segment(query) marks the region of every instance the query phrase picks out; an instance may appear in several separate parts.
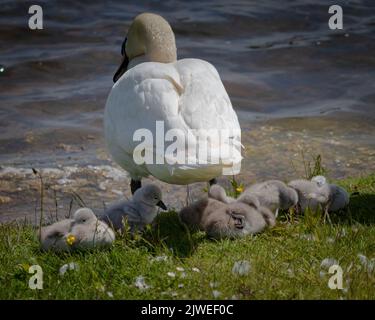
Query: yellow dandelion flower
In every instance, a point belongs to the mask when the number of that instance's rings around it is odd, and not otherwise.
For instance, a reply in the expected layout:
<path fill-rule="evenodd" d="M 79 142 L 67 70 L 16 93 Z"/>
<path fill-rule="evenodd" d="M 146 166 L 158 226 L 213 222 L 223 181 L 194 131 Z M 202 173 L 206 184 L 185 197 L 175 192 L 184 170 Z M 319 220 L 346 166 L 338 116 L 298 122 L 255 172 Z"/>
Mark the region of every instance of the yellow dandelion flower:
<path fill-rule="evenodd" d="M 242 186 L 240 186 L 236 188 L 236 191 L 240 193 L 242 193 L 244 189 L 244 187 Z"/>
<path fill-rule="evenodd" d="M 30 265 L 26 263 L 22 264 L 20 264 L 20 265 L 24 271 L 28 272 L 28 271 L 30 267 Z"/>
<path fill-rule="evenodd" d="M 66 239 L 67 244 L 71 246 L 75 243 L 76 239 L 77 238 L 73 235 L 69 235 Z"/>

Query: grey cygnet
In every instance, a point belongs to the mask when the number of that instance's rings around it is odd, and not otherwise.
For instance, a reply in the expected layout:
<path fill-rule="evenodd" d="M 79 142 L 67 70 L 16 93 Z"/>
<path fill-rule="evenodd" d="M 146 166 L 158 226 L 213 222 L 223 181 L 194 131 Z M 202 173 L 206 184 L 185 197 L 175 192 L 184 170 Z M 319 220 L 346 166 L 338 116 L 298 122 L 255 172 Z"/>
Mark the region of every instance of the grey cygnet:
<path fill-rule="evenodd" d="M 87 208 L 81 208 L 76 211 L 73 216 L 73 219 L 68 219 L 62 220 L 41 229 L 41 246 L 43 250 L 64 251 L 69 251 L 75 249 L 84 249 L 98 247 L 107 247 L 114 241 L 115 237 L 114 233 L 105 222 L 99 221 L 91 209 Z"/>
<path fill-rule="evenodd" d="M 74 223 L 67 237 L 74 236 L 74 240 L 72 244 L 72 248 L 86 249 L 91 248 L 97 247 L 101 248 L 105 247 L 109 247 L 115 239 L 115 235 L 113 231 L 105 222 L 98 220 L 94 213 L 91 209 L 87 208 L 81 208 L 75 212 L 74 217 Z"/>
<path fill-rule="evenodd" d="M 296 205 L 298 201 L 298 194 L 293 188 L 289 187 L 281 181 L 277 180 L 270 180 L 263 182 L 252 185 L 245 190 L 238 198 L 239 202 L 246 195 L 250 194 L 257 197 L 261 206 L 266 207 L 275 213 L 275 217 L 279 216 L 278 215 L 278 210 L 282 209 L 286 210 Z"/>
<path fill-rule="evenodd" d="M 229 196 L 228 197 L 224 188 L 217 184 L 215 184 L 211 186 L 208 192 L 208 197 L 225 203 L 230 203 L 235 201 L 235 199 Z"/>
<path fill-rule="evenodd" d="M 346 190 L 341 187 L 334 184 L 330 184 L 330 202 L 328 208 L 328 210 L 333 212 L 338 211 L 345 208 L 349 205 L 349 195 Z"/>
<path fill-rule="evenodd" d="M 298 179 L 289 182 L 288 185 L 289 186 L 297 191 L 299 200 L 298 201 L 299 208 L 303 213 L 308 208 L 314 211 L 320 206 L 325 209 L 325 206 L 329 199 L 330 193 L 330 189 L 328 185 L 319 181 L 315 180 L 311 181 L 303 179 Z"/>
<path fill-rule="evenodd" d="M 327 180 L 324 176 L 316 176 L 310 180 L 318 185 L 318 187 L 327 189 L 328 186 L 329 190 L 329 198 L 326 205 L 327 205 L 327 210 L 330 212 L 334 212 L 343 209 L 348 206 L 349 202 L 349 195 L 345 189 L 335 184 L 329 184 Z"/>
<path fill-rule="evenodd" d="M 158 210 L 157 206 L 165 210 L 167 209 L 162 200 L 162 193 L 159 187 L 154 184 L 149 184 L 135 191 L 132 200 L 123 200 L 109 207 L 101 218 L 116 230 L 124 230 L 124 220 L 126 218 L 132 232 L 136 230 L 141 231 L 146 224 L 151 224 L 157 215 Z"/>
<path fill-rule="evenodd" d="M 66 241 L 65 235 L 69 233 L 74 222 L 74 219 L 66 219 L 56 222 L 51 225 L 47 226 L 41 228 L 41 248 L 44 250 L 49 250 L 51 249 L 57 251 L 67 251 L 69 248 L 68 244 Z"/>
<path fill-rule="evenodd" d="M 267 208 L 261 207 L 261 208 L 254 204 L 239 202 L 238 201 L 227 204 L 212 198 L 204 198 L 184 208 L 180 212 L 180 219 L 188 225 L 196 227 L 206 232 L 210 237 L 217 238 L 222 238 L 226 237 L 231 238 L 242 237 L 247 235 L 261 232 L 268 226 L 273 226 L 275 222 L 273 214 Z"/>

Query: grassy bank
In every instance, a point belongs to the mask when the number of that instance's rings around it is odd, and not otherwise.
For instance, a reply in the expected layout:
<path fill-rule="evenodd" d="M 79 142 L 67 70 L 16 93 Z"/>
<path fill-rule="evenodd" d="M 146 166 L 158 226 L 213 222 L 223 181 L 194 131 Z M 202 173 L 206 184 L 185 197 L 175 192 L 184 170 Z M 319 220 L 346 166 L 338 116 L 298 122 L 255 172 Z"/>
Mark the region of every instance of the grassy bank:
<path fill-rule="evenodd" d="M 292 220 L 287 216 L 282 216 L 277 226 L 259 235 L 237 240 L 210 241 L 203 233 L 191 233 L 179 223 L 175 212 L 161 213 L 154 228 L 147 230 L 143 237 L 131 238 L 128 234 L 118 238 L 110 251 L 76 252 L 68 255 L 40 252 L 37 237 L 32 226 L 14 223 L 0 225 L 0 299 L 7 299 L 214 299 L 375 299 L 375 265 L 371 272 L 371 263 L 366 264 L 357 256 L 360 254 L 375 260 L 375 174 L 366 177 L 349 179 L 337 182 L 352 193 L 349 214 L 332 216 L 333 225 L 323 224 L 321 216 L 309 214 Z M 330 276 L 320 264 L 324 258 L 336 258 L 343 271 L 343 290 L 332 290 L 327 286 Z M 44 273 L 43 290 L 31 290 L 28 285 L 30 275 L 27 268 L 36 264 L 40 265 Z M 250 268 L 244 275 L 231 272 L 235 262 L 248 260 Z M 60 267 L 71 262 L 77 263 L 78 269 L 67 271 L 63 276 L 59 272 Z M 134 285 L 138 276 L 143 276 L 146 286 L 142 289 Z"/>

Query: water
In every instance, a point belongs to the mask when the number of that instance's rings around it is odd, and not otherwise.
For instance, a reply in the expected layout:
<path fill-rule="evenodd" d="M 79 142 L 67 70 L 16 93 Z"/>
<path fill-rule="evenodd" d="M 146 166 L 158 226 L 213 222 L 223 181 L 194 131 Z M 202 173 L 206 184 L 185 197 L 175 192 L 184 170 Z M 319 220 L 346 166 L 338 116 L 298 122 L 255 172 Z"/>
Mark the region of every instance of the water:
<path fill-rule="evenodd" d="M 38 1 L 44 11 L 44 30 L 28 30 L 28 7 L 35 3 L 28 1 L 0 0 L 0 66 L 5 69 L 0 73 L 0 163 L 1 167 L 30 168 L 50 168 L 76 165 L 83 168 L 89 165 L 106 165 L 111 163 L 105 149 L 102 132 L 102 120 L 105 101 L 112 85 L 112 78 L 121 59 L 120 47 L 130 22 L 135 15 L 145 11 L 161 14 L 170 22 L 175 33 L 179 58 L 195 57 L 210 61 L 218 70 L 240 119 L 247 151 L 241 177 L 245 180 L 273 177 L 288 178 L 296 173 L 290 161 L 299 161 L 302 148 L 313 154 L 321 153 L 332 178 L 336 178 L 373 172 L 375 168 L 375 107 L 375 1 L 336 1 L 344 10 L 344 30 L 329 30 L 328 25 L 329 14 L 327 1 L 201 1 Z M 21 191 L 12 190 L 7 182 L 10 178 L 0 173 L 3 181 L 0 185 L 0 196 L 13 199 L 0 207 L 9 212 L 21 210 Z"/>

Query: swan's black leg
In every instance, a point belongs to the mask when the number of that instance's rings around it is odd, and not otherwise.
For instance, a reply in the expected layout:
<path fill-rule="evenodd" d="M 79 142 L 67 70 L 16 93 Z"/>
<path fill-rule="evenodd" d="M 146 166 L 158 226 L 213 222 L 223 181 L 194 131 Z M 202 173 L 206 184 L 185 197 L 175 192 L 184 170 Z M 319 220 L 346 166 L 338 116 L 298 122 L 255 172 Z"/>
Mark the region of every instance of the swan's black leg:
<path fill-rule="evenodd" d="M 209 181 L 209 185 L 211 186 L 215 184 L 217 184 L 217 180 L 218 179 L 214 178 L 210 180 Z"/>
<path fill-rule="evenodd" d="M 137 189 L 141 188 L 142 184 L 141 185 L 141 180 L 135 180 L 131 179 L 131 185 L 130 183 L 131 189 L 131 193 L 134 194 Z"/>

